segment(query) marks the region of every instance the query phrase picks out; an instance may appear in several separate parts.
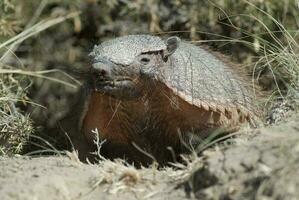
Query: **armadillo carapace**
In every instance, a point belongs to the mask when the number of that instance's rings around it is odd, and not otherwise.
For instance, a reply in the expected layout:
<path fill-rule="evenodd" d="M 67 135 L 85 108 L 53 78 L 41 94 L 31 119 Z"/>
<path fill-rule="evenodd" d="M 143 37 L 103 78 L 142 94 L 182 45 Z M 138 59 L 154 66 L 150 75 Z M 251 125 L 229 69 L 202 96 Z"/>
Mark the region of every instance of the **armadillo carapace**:
<path fill-rule="evenodd" d="M 173 156 L 182 153 L 186 145 L 195 143 L 212 133 L 219 130 L 229 132 L 237 129 L 244 122 L 249 122 L 254 115 L 253 95 L 242 76 L 240 76 L 236 69 L 222 61 L 218 57 L 199 47 L 182 41 L 177 37 L 170 37 L 164 40 L 157 36 L 143 35 L 129 35 L 106 41 L 95 47 L 90 55 L 93 61 L 91 69 L 91 90 L 82 119 L 82 130 L 90 145 L 94 146 L 95 132 L 97 128 L 99 140 L 105 140 L 101 151 L 110 158 L 123 157 L 135 162 L 145 164 L 154 159 L 160 163 L 172 161 Z"/>

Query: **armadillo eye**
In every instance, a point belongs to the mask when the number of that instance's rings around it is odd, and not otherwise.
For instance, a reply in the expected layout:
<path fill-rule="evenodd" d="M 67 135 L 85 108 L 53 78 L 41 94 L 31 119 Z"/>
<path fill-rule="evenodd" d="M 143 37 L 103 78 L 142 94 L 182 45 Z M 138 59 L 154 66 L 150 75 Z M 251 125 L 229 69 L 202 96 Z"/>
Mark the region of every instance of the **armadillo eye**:
<path fill-rule="evenodd" d="M 142 57 L 140 60 L 141 63 L 144 64 L 148 64 L 150 61 L 150 59 L 146 57 Z"/>

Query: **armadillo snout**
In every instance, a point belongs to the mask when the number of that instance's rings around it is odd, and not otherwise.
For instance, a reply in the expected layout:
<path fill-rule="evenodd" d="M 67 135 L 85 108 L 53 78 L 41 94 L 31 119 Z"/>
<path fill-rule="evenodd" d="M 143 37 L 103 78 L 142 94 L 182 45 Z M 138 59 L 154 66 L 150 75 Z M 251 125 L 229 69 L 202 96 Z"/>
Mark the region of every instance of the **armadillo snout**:
<path fill-rule="evenodd" d="M 112 66 L 111 66 L 107 63 L 99 62 L 97 62 L 93 64 L 92 67 L 93 72 L 99 74 L 101 76 L 109 77 L 113 74 L 111 73 L 112 71 Z"/>

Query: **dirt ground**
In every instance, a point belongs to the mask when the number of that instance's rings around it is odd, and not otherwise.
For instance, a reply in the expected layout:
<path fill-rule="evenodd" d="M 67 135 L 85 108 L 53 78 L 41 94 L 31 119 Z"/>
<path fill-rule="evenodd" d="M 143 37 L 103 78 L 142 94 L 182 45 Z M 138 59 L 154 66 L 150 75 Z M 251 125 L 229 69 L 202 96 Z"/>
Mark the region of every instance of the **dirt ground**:
<path fill-rule="evenodd" d="M 167 171 L 169 170 L 158 171 L 155 169 L 147 169 L 137 170 L 132 167 L 126 167 L 121 164 L 117 164 L 110 161 L 106 161 L 99 165 L 89 165 L 80 163 L 67 157 L 43 157 L 35 158 L 21 157 L 8 159 L 3 157 L 0 162 L 1 173 L 0 178 L 0 195 L 2 200 L 11 199 L 66 199 L 115 199 L 119 198 L 132 199 L 184 199 L 186 198 L 183 190 L 175 190 L 176 185 L 175 181 Z"/>
<path fill-rule="evenodd" d="M 252 130 L 243 130 L 240 136 L 207 150 L 200 156 L 185 166 L 179 165 L 175 168 L 167 168 L 158 170 L 154 167 L 150 168 L 136 169 L 131 166 L 125 165 L 120 162 L 102 161 L 96 165 L 80 163 L 73 154 L 69 153 L 65 156 L 37 157 L 28 157 L 0 158 L 0 195 L 2 200 L 11 199 L 116 199 L 192 199 L 283 199 L 294 200 L 299 198 L 299 115 L 297 114 L 287 120 L 276 125 Z"/>
<path fill-rule="evenodd" d="M 298 41 L 298 34 L 290 30 L 298 30 L 298 0 L 288 1 L 275 0 L 269 1 L 222 1 L 217 2 L 188 0 L 182 1 L 153 0 L 149 1 L 104 1 L 100 0 L 72 1 L 34 1 L 0 0 L 0 16 L 1 70 L 23 70 L 27 73 L 32 71 L 34 76 L 24 78 L 21 74 L 2 74 L 0 89 L 1 106 L 0 119 L 1 131 L 6 137 L 0 137 L 0 155 L 8 155 L 47 151 L 49 144 L 57 150 L 71 149 L 70 140 L 64 135 L 57 137 L 57 128 L 62 129 L 58 122 L 64 119 L 72 109 L 77 90 L 69 86 L 79 86 L 78 82 L 68 78 L 70 74 L 82 82 L 86 81 L 83 73 L 91 64 L 88 55 L 94 45 L 111 38 L 131 34 L 148 33 L 164 37 L 178 35 L 184 40 L 208 46 L 231 57 L 233 61 L 244 65 L 244 70 L 252 74 L 256 83 L 267 93 L 271 93 L 298 99 Z M 154 166 L 150 168 L 137 169 L 120 161 L 114 162 L 107 160 L 92 165 L 79 162 L 75 154 L 70 153 L 54 156 L 18 156 L 12 157 L 0 156 L 0 200 L 43 199 L 175 199 L 216 199 L 229 200 L 234 199 L 291 200 L 299 199 L 299 113 L 275 125 L 256 129 L 242 130 L 235 138 L 224 141 L 187 160 L 186 165 L 178 164 L 171 168 L 158 169 Z M 278 116 L 287 111 L 278 106 Z M 42 71 L 53 71 L 38 79 Z M 55 78 L 57 81 L 50 81 L 45 78 Z M 273 116 L 274 121 L 280 117 Z M 73 16 L 66 21 L 67 16 Z M 61 81 L 67 81 L 65 86 Z"/>
<path fill-rule="evenodd" d="M 189 180 L 186 186 L 190 186 L 198 199 L 289 199 L 299 199 L 299 121 L 299 115 L 296 115 L 291 118 L 276 125 L 271 127 L 266 127 L 253 131 L 254 137 L 247 136 L 235 139 L 234 144 L 223 148 L 217 148 L 213 151 L 206 152 L 203 161 L 203 167 L 197 170 Z M 204 183 L 203 179 L 210 180 Z"/>

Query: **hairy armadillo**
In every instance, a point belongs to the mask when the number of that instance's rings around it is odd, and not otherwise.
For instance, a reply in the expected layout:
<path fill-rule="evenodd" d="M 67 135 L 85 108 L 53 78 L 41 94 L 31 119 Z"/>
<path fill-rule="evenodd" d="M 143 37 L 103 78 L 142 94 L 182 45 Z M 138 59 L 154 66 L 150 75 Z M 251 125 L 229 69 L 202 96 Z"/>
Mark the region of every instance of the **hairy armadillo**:
<path fill-rule="evenodd" d="M 177 37 L 170 37 L 164 40 L 157 36 L 143 35 L 129 35 L 106 41 L 95 47 L 90 54 L 92 58 L 91 77 L 89 81 L 90 92 L 85 110 L 82 115 L 81 129 L 90 147 L 94 147 L 94 140 L 97 133 L 100 140 L 105 140 L 102 147 L 102 153 L 110 158 L 123 157 L 136 163 L 148 164 L 153 160 L 163 164 L 172 160 L 174 156 L 183 152 L 186 144 L 193 144 L 206 137 L 217 130 L 228 132 L 235 130 L 244 122 L 250 122 L 255 115 L 255 109 L 252 91 L 246 85 L 246 80 L 234 68 L 203 48 L 182 41 Z"/>

